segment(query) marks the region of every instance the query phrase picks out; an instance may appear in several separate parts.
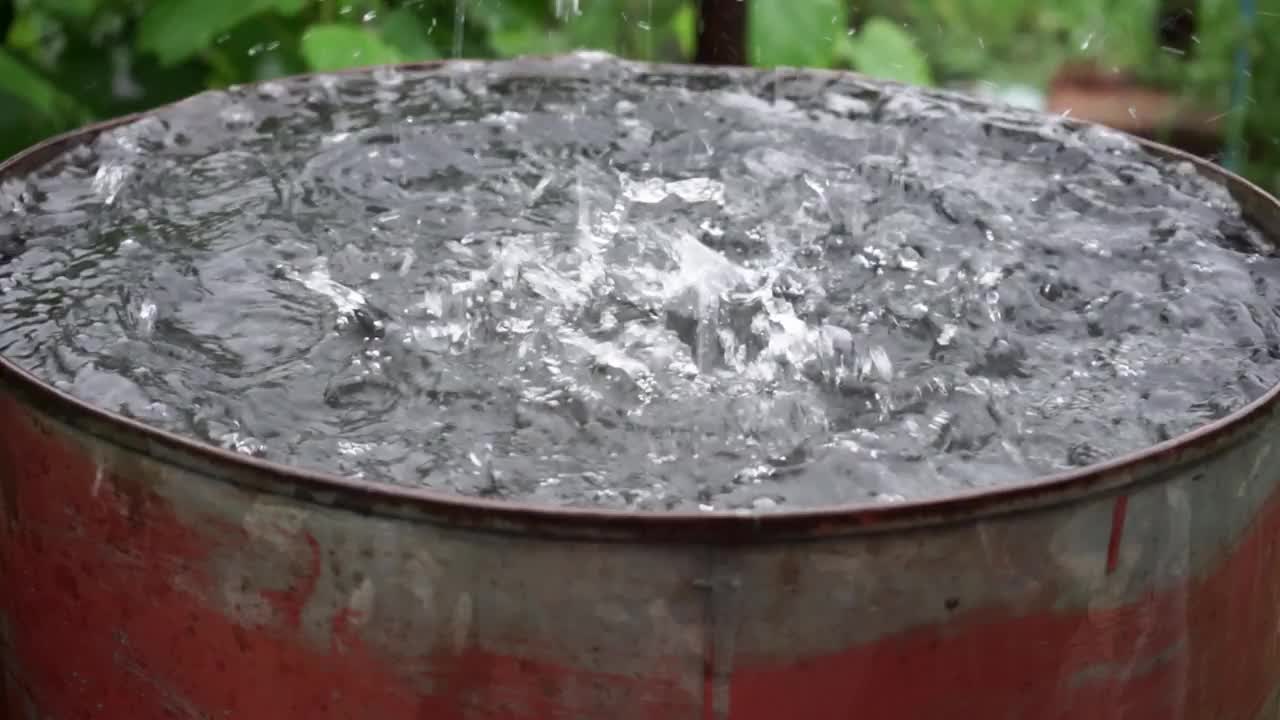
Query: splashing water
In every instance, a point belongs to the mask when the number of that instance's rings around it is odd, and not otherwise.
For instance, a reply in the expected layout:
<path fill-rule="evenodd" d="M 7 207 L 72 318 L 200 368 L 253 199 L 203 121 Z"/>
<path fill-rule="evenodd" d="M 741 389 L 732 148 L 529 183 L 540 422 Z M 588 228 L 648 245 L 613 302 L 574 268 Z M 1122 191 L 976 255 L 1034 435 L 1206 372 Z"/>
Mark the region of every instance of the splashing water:
<path fill-rule="evenodd" d="M 770 510 L 848 502 L 893 502 L 1024 481 L 1159 442 L 1236 409 L 1274 383 L 1280 347 L 1275 258 L 1229 196 L 1184 166 L 1155 159 L 1122 136 L 939 94 L 883 90 L 851 77 L 719 70 L 661 71 L 588 55 L 565 59 L 279 83 L 198 97 L 109 133 L 0 188 L 0 352 L 66 390 L 112 410 L 237 451 L 381 482 L 531 502 L 660 510 L 689 508 Z"/>
<path fill-rule="evenodd" d="M 555 16 L 562 21 L 566 21 L 581 15 L 580 0 L 555 0 Z"/>

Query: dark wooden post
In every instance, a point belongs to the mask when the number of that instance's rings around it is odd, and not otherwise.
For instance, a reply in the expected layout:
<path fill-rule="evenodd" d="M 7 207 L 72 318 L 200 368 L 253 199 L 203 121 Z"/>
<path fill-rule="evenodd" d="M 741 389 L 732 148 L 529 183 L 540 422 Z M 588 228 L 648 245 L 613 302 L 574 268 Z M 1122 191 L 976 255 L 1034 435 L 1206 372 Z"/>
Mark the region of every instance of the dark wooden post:
<path fill-rule="evenodd" d="M 718 65 L 747 65 L 746 51 L 748 0 L 700 0 L 697 49 L 695 59 L 697 64 Z"/>

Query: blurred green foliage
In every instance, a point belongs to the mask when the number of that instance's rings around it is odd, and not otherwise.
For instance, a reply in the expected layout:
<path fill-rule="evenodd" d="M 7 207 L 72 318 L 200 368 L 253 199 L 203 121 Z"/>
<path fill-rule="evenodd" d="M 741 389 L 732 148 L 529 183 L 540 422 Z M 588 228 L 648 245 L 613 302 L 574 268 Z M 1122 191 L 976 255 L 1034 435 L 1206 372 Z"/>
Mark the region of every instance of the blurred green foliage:
<path fill-rule="evenodd" d="M 909 29 L 921 47 L 928 48 L 929 63 L 939 82 L 984 81 L 1044 86 L 1055 70 L 1070 60 L 1093 60 L 1103 67 L 1122 69 L 1155 86 L 1178 92 L 1188 106 L 1224 115 L 1231 141 L 1242 144 L 1249 158 L 1247 174 L 1270 190 L 1280 192 L 1280 14 L 1268 0 L 1253 0 L 1261 9 L 1251 29 L 1242 21 L 1240 0 L 1191 0 L 1197 22 L 1190 53 L 1162 46 L 1157 31 L 1162 0 L 869 0 L 866 4 Z M 1230 90 L 1235 74 L 1235 53 L 1244 47 L 1252 58 L 1245 84 L 1246 102 L 1242 108 L 1231 108 Z"/>
<path fill-rule="evenodd" d="M 592 48 L 641 59 L 685 62 L 693 56 L 697 27 L 696 0 L 0 0 L 0 158 L 56 132 L 91 121 L 152 107 L 210 88 L 317 70 L 448 57 L 504 57 Z M 1235 0 L 1198 0 L 1196 46 L 1189 60 L 1161 47 L 1154 31 L 1160 0 L 749 0 L 748 58 L 755 64 L 854 68 L 879 77 L 919 84 L 988 81 L 1042 86 L 1064 61 L 1085 57 L 1138 72 L 1146 80 L 1182 90 L 1193 103 L 1227 112 L 1234 51 L 1244 43 L 1254 59 L 1245 111 L 1231 116 L 1231 127 L 1251 145 L 1252 174 L 1275 189 L 1280 151 L 1280 13 L 1262 12 L 1252 35 L 1244 35 Z"/>

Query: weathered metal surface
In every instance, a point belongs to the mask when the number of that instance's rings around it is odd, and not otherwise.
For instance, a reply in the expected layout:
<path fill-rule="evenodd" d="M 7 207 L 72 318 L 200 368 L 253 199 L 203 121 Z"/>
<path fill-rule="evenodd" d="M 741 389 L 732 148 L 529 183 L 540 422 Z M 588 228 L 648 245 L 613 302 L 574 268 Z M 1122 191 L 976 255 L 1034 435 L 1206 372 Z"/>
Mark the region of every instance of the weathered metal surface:
<path fill-rule="evenodd" d="M 0 361 L 0 706 L 11 720 L 258 718 L 737 720 L 811 719 L 1242 720 L 1276 716 L 1280 685 L 1280 455 L 1276 394 L 1194 434 L 1128 458 L 1022 487 L 938 502 L 766 515 L 643 515 L 543 509 L 458 499 L 305 474 L 195 444 L 89 408 Z M 1258 221 L 1280 238 L 1277 203 L 1244 182 L 1199 165 L 1228 184 Z M 7 164 L 0 173 L 16 171 L 66 147 L 63 139 Z"/>

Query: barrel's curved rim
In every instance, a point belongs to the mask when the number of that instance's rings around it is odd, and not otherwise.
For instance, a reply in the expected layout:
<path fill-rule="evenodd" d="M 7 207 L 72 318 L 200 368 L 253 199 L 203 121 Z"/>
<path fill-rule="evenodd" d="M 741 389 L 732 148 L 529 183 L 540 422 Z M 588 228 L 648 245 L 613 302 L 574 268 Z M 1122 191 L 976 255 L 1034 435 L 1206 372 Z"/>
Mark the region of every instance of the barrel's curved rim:
<path fill-rule="evenodd" d="M 1264 429 L 1280 405 L 1280 383 L 1237 411 L 1175 438 L 1089 466 L 1039 477 L 1029 482 L 898 503 L 859 503 L 775 511 L 644 512 L 598 508 L 577 508 L 473 498 L 430 489 L 371 482 L 251 457 L 147 425 L 89 403 L 57 389 L 0 355 L 0 390 L 26 400 L 41 415 L 124 451 L 133 452 L 212 480 L 228 482 L 265 495 L 287 496 L 305 502 L 367 514 L 438 523 L 490 532 L 532 534 L 553 538 L 712 543 L 761 542 L 883 532 L 974 521 L 1004 514 L 1045 510 L 1066 503 L 1132 491 L 1143 484 L 1163 481 L 1164 475 L 1232 449 Z M 1224 185 L 1254 221 L 1261 223 L 1260 215 L 1270 215 L 1268 233 L 1280 234 L 1280 201 L 1242 177 L 1182 151 L 1137 137 L 1130 138 L 1145 149 L 1168 160 L 1189 162 L 1201 173 Z M 19 171 L 31 171 L 67 149 L 92 140 L 102 132 L 149 116 L 172 106 L 168 105 L 78 128 L 49 138 L 0 163 L 0 180 Z M 764 76 L 772 72 L 851 76 L 881 87 L 896 86 L 839 70 L 788 69 L 750 71 Z M 449 68 L 450 60 L 390 66 L 404 71 Z M 366 67 L 332 73 L 307 74 L 263 82 L 281 82 L 322 75 L 367 74 L 376 68 Z M 628 62 L 629 65 L 663 69 L 690 67 Z M 1072 127 L 1088 127 L 1092 123 L 1063 119 Z M 465 61 L 471 65 L 497 64 L 504 61 Z"/>

